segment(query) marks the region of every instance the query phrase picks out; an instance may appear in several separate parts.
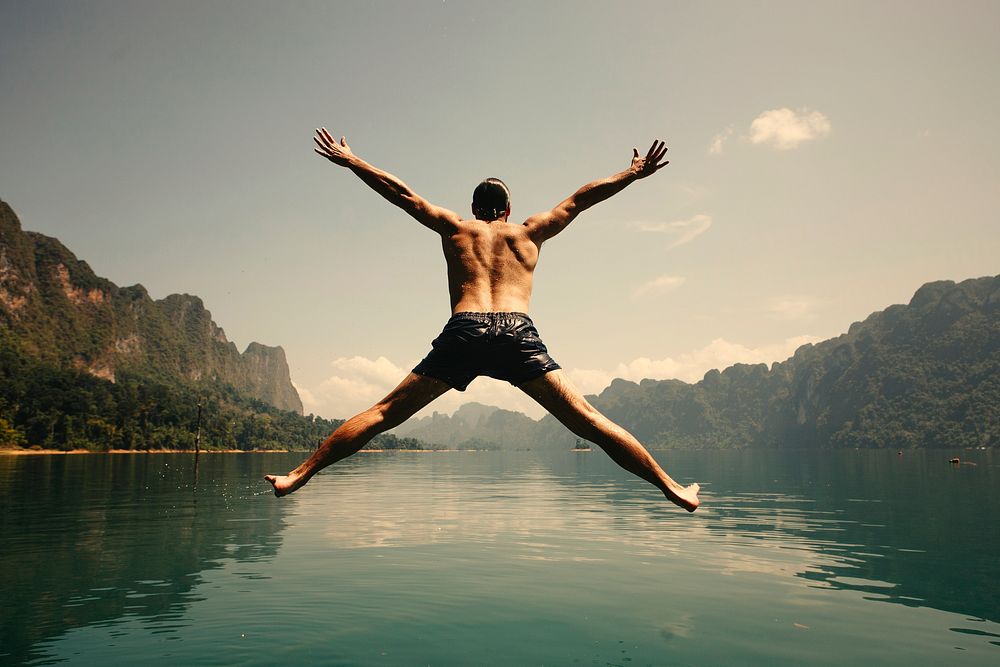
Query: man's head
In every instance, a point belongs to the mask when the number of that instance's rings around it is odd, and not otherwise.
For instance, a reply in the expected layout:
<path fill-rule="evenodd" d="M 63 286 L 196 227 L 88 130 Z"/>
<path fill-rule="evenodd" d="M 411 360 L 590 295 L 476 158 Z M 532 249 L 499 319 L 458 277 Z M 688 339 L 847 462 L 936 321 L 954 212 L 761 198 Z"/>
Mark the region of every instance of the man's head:
<path fill-rule="evenodd" d="M 472 210 L 476 218 L 485 221 L 491 221 L 509 217 L 510 211 L 510 197 L 509 188 L 498 178 L 487 178 L 478 185 L 473 193 Z"/>

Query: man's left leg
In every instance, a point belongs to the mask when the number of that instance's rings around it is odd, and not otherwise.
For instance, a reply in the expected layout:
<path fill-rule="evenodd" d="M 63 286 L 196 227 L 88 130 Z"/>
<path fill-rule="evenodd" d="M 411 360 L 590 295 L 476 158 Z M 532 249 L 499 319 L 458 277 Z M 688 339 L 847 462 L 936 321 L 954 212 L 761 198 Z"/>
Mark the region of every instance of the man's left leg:
<path fill-rule="evenodd" d="M 338 427 L 310 457 L 286 476 L 266 475 L 265 479 L 274 487 L 275 496 L 284 496 L 298 489 L 320 470 L 357 452 L 375 436 L 400 424 L 451 388 L 448 384 L 440 380 L 411 372 L 402 382 L 383 399 L 370 408 L 348 420 Z"/>
<path fill-rule="evenodd" d="M 699 485 L 695 484 L 684 487 L 671 478 L 656 462 L 646 449 L 627 431 L 611 421 L 590 404 L 569 381 L 561 370 L 553 370 L 538 378 L 523 383 L 517 386 L 541 405 L 577 436 L 596 443 L 621 467 L 659 488 L 671 501 L 690 512 L 697 510 Z"/>

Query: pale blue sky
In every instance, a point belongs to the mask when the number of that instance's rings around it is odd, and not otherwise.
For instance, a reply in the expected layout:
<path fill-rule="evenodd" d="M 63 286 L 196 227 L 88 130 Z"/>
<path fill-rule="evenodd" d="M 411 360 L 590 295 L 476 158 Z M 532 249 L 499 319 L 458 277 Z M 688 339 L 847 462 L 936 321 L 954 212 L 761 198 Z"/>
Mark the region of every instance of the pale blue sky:
<path fill-rule="evenodd" d="M 283 345 L 309 411 L 340 418 L 374 400 L 424 354 L 449 313 L 438 238 L 310 151 L 312 129 L 321 124 L 346 135 L 357 154 L 396 174 L 433 202 L 467 213 L 472 187 L 484 176 L 500 176 L 512 187 L 514 218 L 550 207 L 581 184 L 625 168 L 632 149 L 660 136 L 670 145 L 670 167 L 581 217 L 543 249 L 531 312 L 552 352 L 586 391 L 597 391 L 613 376 L 695 379 L 713 365 L 784 359 L 800 341 L 832 337 L 874 310 L 905 301 L 922 282 L 1000 274 L 1000 164 L 999 5 L 995 3 L 840 2 L 688 3 L 534 3 L 20 2 L 0 1 L 0 192 L 30 229 L 59 237 L 99 273 L 122 285 L 143 283 L 157 299 L 173 292 L 197 293 L 241 350 L 251 340 Z M 453 392 L 436 407 L 448 411 L 470 398 L 526 410 L 529 404 L 497 383 L 480 379 L 464 397 Z"/>

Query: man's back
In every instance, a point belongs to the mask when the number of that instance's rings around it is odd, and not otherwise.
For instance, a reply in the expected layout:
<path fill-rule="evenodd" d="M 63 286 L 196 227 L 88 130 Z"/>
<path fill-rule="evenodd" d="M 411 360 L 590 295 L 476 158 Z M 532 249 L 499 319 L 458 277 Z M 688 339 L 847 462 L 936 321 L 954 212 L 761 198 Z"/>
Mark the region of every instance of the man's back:
<path fill-rule="evenodd" d="M 458 220 L 441 232 L 442 246 L 447 263 L 450 298 L 453 312 L 528 312 L 532 288 L 533 272 L 538 259 L 539 245 L 530 237 L 527 225 L 509 223 L 501 219 L 488 222 L 476 219 Z"/>

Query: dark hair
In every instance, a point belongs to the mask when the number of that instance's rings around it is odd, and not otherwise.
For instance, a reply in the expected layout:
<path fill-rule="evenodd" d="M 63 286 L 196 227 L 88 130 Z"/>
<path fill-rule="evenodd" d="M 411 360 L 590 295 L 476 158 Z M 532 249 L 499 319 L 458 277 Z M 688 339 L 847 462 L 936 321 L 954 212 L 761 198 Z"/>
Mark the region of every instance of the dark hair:
<path fill-rule="evenodd" d="M 487 178 L 474 189 L 472 205 L 474 213 L 479 217 L 488 220 L 494 220 L 498 219 L 507 212 L 510 202 L 509 188 L 499 179 L 495 178 Z"/>

